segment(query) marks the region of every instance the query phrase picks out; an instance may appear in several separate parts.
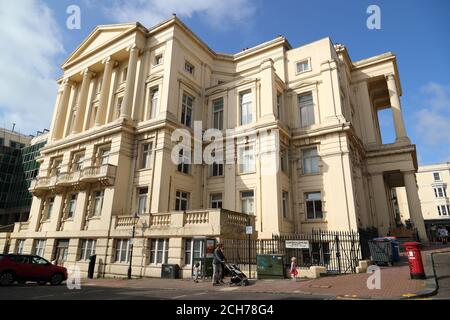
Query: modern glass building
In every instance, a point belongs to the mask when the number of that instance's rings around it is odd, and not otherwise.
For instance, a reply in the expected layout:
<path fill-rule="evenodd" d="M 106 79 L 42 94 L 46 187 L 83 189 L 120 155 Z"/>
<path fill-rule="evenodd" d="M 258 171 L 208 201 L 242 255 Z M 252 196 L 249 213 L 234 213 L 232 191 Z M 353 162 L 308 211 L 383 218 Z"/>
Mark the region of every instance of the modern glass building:
<path fill-rule="evenodd" d="M 32 194 L 28 191 L 31 181 L 38 175 L 39 165 L 34 159 L 39 155 L 39 150 L 46 144 L 46 136 L 39 136 L 33 139 L 31 136 L 26 136 L 6 130 L 0 130 L 0 147 L 0 226 L 7 226 L 19 221 L 26 221 L 28 218 L 32 200 Z"/>

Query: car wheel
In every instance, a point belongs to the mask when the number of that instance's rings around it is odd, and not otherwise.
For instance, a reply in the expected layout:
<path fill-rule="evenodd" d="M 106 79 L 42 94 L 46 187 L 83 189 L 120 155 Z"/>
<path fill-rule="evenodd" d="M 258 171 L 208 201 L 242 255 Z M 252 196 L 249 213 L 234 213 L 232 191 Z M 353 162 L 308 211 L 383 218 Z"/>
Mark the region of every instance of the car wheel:
<path fill-rule="evenodd" d="M 13 272 L 9 271 L 7 271 L 0 274 L 0 285 L 6 286 L 11 285 L 14 281 L 14 276 Z"/>
<path fill-rule="evenodd" d="M 55 273 L 51 278 L 50 282 L 52 286 L 53 285 L 57 285 L 61 284 L 62 280 L 63 282 L 63 278 L 62 274 L 58 273 Z"/>

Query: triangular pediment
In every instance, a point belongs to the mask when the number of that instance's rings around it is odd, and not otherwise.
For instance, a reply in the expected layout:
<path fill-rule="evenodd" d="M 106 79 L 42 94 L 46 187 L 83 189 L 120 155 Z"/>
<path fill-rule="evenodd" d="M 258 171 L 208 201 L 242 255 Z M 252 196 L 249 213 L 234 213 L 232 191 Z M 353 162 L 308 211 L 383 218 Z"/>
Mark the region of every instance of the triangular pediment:
<path fill-rule="evenodd" d="M 113 25 L 97 26 L 85 40 L 81 44 L 68 58 L 63 64 L 63 67 L 69 64 L 73 61 L 78 59 L 94 51 L 105 44 L 110 42 L 118 38 L 124 34 L 132 29 L 136 28 L 137 24 L 135 22 L 130 24 L 119 24 Z"/>

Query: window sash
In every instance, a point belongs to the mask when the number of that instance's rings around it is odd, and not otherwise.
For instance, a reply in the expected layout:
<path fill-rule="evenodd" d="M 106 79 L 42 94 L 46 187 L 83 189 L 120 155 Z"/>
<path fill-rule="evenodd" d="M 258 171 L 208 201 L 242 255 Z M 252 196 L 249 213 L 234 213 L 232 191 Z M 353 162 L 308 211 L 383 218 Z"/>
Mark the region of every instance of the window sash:
<path fill-rule="evenodd" d="M 223 130 L 223 98 L 219 98 L 221 99 L 214 100 L 213 103 L 213 128 L 220 130 Z"/>
<path fill-rule="evenodd" d="M 176 199 L 175 210 L 178 211 L 183 211 L 188 209 L 189 203 L 189 193 L 177 191 L 176 194 Z"/>
<path fill-rule="evenodd" d="M 303 172 L 304 174 L 317 173 L 319 172 L 319 165 L 318 167 L 319 162 L 319 158 L 316 146 L 315 148 L 304 149 L 302 150 L 303 166 Z"/>
<path fill-rule="evenodd" d="M 194 98 L 186 94 L 183 94 L 182 108 L 181 123 L 191 128 L 192 120 L 193 102 Z"/>
<path fill-rule="evenodd" d="M 248 214 L 254 214 L 254 192 L 252 191 L 245 191 L 241 192 L 241 202 L 242 212 Z"/>
<path fill-rule="evenodd" d="M 240 173 L 247 173 L 254 172 L 256 167 L 255 159 L 254 150 L 253 146 L 247 146 L 240 149 L 240 159 L 239 168 Z"/>
<path fill-rule="evenodd" d="M 223 197 L 221 193 L 217 194 L 211 194 L 210 198 L 211 208 L 218 209 L 218 208 L 222 208 L 222 199 Z"/>
<path fill-rule="evenodd" d="M 154 119 L 156 117 L 156 113 L 158 105 L 159 93 L 159 88 L 151 88 L 150 91 L 150 104 L 149 102 L 150 111 L 149 113 L 150 119 Z"/>
<path fill-rule="evenodd" d="M 306 212 L 306 218 L 309 220 L 319 219 L 323 219 L 322 202 L 321 197 L 321 193 L 319 192 L 312 192 L 314 193 L 309 193 L 305 194 Z"/>
<path fill-rule="evenodd" d="M 300 73 L 311 70 L 310 69 L 310 67 L 309 60 L 305 60 L 297 63 L 297 73 Z"/>
<path fill-rule="evenodd" d="M 214 162 L 211 166 L 211 176 L 215 177 L 218 176 L 223 176 L 223 164 L 218 163 Z"/>
<path fill-rule="evenodd" d="M 139 194 L 138 197 L 138 214 L 143 214 L 145 213 L 147 209 L 146 210 L 147 202 L 147 197 L 148 193 L 144 193 L 146 194 Z"/>
<path fill-rule="evenodd" d="M 299 104 L 300 113 L 301 127 L 304 128 L 312 125 L 315 123 L 314 112 L 314 104 L 313 99 L 312 92 L 308 92 L 310 93 L 303 94 L 298 96 L 298 106 Z"/>
<path fill-rule="evenodd" d="M 94 203 L 93 212 L 93 216 L 100 216 L 102 211 L 104 196 L 104 191 L 96 191 L 94 194 Z"/>
<path fill-rule="evenodd" d="M 283 217 L 286 218 L 289 216 L 289 205 L 288 201 L 289 197 L 287 192 L 283 192 L 282 198 L 283 204 Z"/>
<path fill-rule="evenodd" d="M 125 263 L 129 262 L 131 250 L 131 244 L 129 239 L 119 239 L 121 240 L 116 240 L 116 247 L 115 249 L 116 253 L 115 257 L 115 261 L 121 263 Z"/>
<path fill-rule="evenodd" d="M 71 195 L 69 200 L 68 205 L 67 218 L 73 218 L 74 214 L 75 214 L 76 208 L 77 196 L 75 195 Z"/>
<path fill-rule="evenodd" d="M 152 144 L 150 143 L 146 143 L 148 144 L 143 144 L 142 149 L 141 167 L 142 169 L 146 169 L 150 168 L 150 163 L 152 152 Z"/>

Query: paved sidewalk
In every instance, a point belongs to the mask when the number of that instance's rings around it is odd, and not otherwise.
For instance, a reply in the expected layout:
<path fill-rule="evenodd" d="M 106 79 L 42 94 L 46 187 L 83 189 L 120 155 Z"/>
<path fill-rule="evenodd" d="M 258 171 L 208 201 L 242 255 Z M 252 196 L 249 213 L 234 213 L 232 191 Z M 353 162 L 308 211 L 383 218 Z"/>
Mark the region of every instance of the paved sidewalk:
<path fill-rule="evenodd" d="M 186 290 L 211 291 L 225 292 L 237 290 L 245 292 L 253 292 L 278 294 L 276 293 L 305 294 L 315 295 L 318 297 L 363 298 L 396 299 L 413 296 L 425 289 L 425 280 L 409 280 L 409 268 L 407 264 L 403 263 L 401 265 L 390 267 L 381 267 L 381 289 L 368 290 L 366 282 L 370 274 L 355 274 L 335 276 L 328 276 L 317 279 L 295 281 L 287 279 L 285 280 L 252 280 L 250 285 L 246 287 L 240 287 L 226 285 L 218 286 L 212 286 L 210 281 L 201 281 L 198 283 L 185 279 L 181 280 L 153 278 L 149 279 L 135 279 L 131 280 L 121 279 L 105 279 L 83 280 L 82 285 L 119 288 L 125 286 L 129 288 L 144 289 Z"/>

